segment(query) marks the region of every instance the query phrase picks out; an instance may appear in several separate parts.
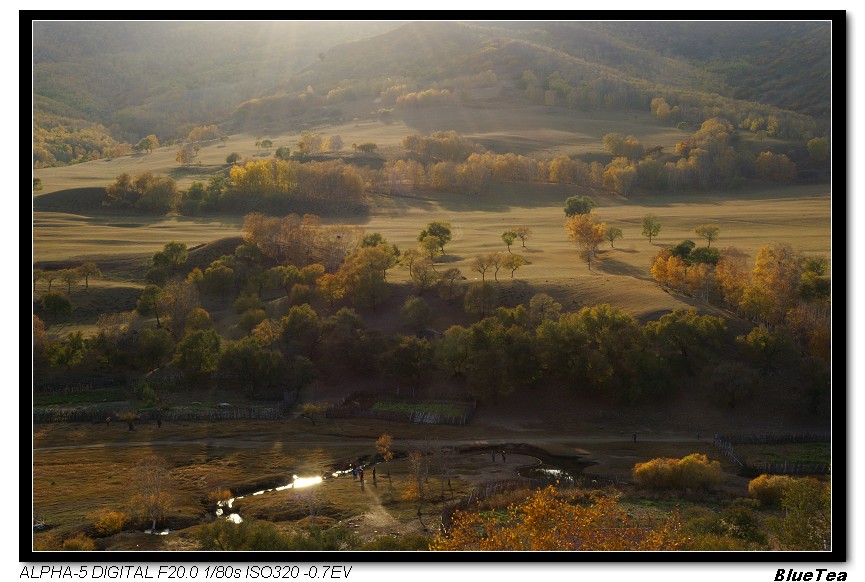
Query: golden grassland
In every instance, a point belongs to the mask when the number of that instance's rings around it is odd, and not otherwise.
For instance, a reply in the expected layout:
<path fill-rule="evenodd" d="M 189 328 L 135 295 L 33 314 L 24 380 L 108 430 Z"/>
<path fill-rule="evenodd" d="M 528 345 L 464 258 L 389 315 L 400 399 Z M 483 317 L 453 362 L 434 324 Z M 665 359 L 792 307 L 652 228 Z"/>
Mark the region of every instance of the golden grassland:
<path fill-rule="evenodd" d="M 577 455 L 597 462 L 597 471 L 628 476 L 634 463 L 660 456 L 680 456 L 699 451 L 721 460 L 706 439 L 696 441 L 694 430 L 789 429 L 807 424 L 808 418 L 769 419 L 759 405 L 738 409 L 735 415 L 710 410 L 695 396 L 675 404 L 623 409 L 564 399 L 555 387 L 540 387 L 530 395 L 533 407 L 525 407 L 526 394 L 517 394 L 480 409 L 469 427 L 448 427 L 331 419 L 313 426 L 301 417 L 265 422 L 245 421 L 165 423 L 162 428 L 144 424 L 129 432 L 124 425 L 54 424 L 33 427 L 34 512 L 53 525 L 55 533 L 70 534 L 89 525 L 87 514 L 102 507 L 127 509 L 130 501 L 128 475 L 139 460 L 155 452 L 168 463 L 174 480 L 172 520 L 180 526 L 194 525 L 204 514 L 206 494 L 215 487 L 230 487 L 235 494 L 284 483 L 290 476 L 321 472 L 352 459 L 373 455 L 376 436 L 386 431 L 396 436 L 395 449 L 403 453 L 414 443 L 437 438 L 438 442 L 497 446 L 509 442 L 529 442 L 561 454 Z M 645 321 L 676 308 L 691 307 L 732 318 L 729 313 L 693 298 L 666 293 L 653 282 L 648 268 L 658 250 L 688 238 L 703 246 L 693 228 L 708 222 L 720 225 L 716 247 L 736 246 L 753 258 L 765 244 L 783 242 L 808 255 L 831 255 L 832 212 L 829 185 L 753 186 L 737 191 L 622 197 L 575 187 L 544 184 L 506 184 L 477 197 L 427 192 L 374 198 L 369 216 L 325 219 L 362 226 L 406 250 L 415 246 L 417 233 L 431 221 L 450 221 L 454 237 L 439 265 L 459 268 L 469 283 L 481 277 L 469 268 L 474 256 L 495 251 L 508 252 L 500 234 L 517 225 L 533 229 L 524 249 L 519 240 L 510 249 L 529 260 L 511 282 L 509 272 L 498 272 L 506 300 L 521 303 L 537 292 L 547 292 L 569 309 L 608 302 Z M 143 284 L 143 274 L 153 253 L 173 239 L 192 247 L 241 234 L 242 216 L 151 217 L 34 212 L 33 220 L 33 258 L 35 265 L 74 265 L 89 260 L 105 263 L 104 276 L 90 281 L 90 290 L 72 293 L 79 308 L 73 322 L 48 333 L 91 332 L 100 311 L 130 309 Z M 498 151 L 516 151 L 534 156 L 601 152 L 600 137 L 611 130 L 638 136 L 645 144 L 671 147 L 685 134 L 656 123 L 646 115 L 549 115 L 542 110 L 472 110 L 456 109 L 444 125 L 444 113 L 422 112 L 387 126 L 361 112 L 349 122 L 321 129 L 322 135 L 341 135 L 346 144 L 374 141 L 384 153 L 396 152 L 404 134 L 454 128 Z M 175 175 L 182 189 L 222 167 L 226 154 L 236 151 L 243 156 L 272 155 L 255 148 L 256 135 L 233 135 L 224 143 L 205 144 L 200 153 L 201 166 L 179 172 L 173 146 L 126 157 L 35 171 L 45 187 L 36 196 L 78 187 L 104 187 L 123 172 Z M 393 492 L 379 470 L 378 485 L 363 488 L 349 477 L 332 480 L 320 488 L 322 519 L 355 524 L 366 533 L 416 532 L 415 504 L 399 499 L 408 477 L 404 459 L 392 462 Z M 564 228 L 563 200 L 574 194 L 589 194 L 600 203 L 595 211 L 601 220 L 624 231 L 613 249 L 606 243 L 591 270 L 580 259 Z M 303 517 L 304 502 L 292 492 L 244 500 L 244 512 L 290 524 Z M 492 467 L 486 453 L 463 458 L 451 482 L 455 496 L 481 481 L 512 476 L 517 464 Z M 120 546 L 185 549 L 184 537 L 125 539 Z M 651 243 L 641 234 L 641 217 L 650 212 L 658 216 L 663 230 Z M 294 148 L 299 132 L 261 136 Z M 400 284 L 384 310 L 397 312 L 407 288 Z M 748 482 L 728 471 L 728 487 L 744 495 Z M 388 282 L 406 284 L 408 270 L 397 267 L 388 273 Z M 453 322 L 450 311 L 433 320 L 439 329 Z M 639 443 L 631 442 L 632 431 L 640 433 Z M 33 296 L 45 290 L 40 282 Z"/>

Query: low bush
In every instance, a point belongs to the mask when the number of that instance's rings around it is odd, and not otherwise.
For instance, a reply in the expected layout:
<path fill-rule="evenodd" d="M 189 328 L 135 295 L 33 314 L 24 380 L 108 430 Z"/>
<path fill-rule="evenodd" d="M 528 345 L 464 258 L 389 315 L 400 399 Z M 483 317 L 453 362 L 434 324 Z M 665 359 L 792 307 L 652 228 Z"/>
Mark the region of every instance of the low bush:
<path fill-rule="evenodd" d="M 100 536 L 109 536 L 120 532 L 125 524 L 129 521 L 129 516 L 122 512 L 104 508 L 91 513 L 87 517 L 93 520 L 93 530 Z"/>
<path fill-rule="evenodd" d="M 63 541 L 62 548 L 65 551 L 91 551 L 96 549 L 95 542 L 81 531 L 73 536 Z"/>
<path fill-rule="evenodd" d="M 751 480 L 748 487 L 749 496 L 757 500 L 761 505 L 765 506 L 780 507 L 784 495 L 790 485 L 794 482 L 794 478 L 783 475 L 771 475 L 763 474 Z"/>
<path fill-rule="evenodd" d="M 717 461 L 710 461 L 706 455 L 694 453 L 681 459 L 665 458 L 658 458 L 642 463 L 637 463 L 633 470 L 634 483 L 639 487 L 646 489 L 665 490 L 682 490 L 691 489 L 708 490 L 719 486 L 723 481 L 723 475 L 720 465 Z"/>

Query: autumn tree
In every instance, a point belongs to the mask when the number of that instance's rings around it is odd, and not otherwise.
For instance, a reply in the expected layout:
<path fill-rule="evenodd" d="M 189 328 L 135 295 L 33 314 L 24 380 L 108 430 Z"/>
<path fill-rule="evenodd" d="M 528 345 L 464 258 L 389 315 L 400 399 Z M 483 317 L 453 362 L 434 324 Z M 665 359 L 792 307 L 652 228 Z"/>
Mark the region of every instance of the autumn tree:
<path fill-rule="evenodd" d="M 194 308 L 198 307 L 199 297 L 195 285 L 187 281 L 169 280 L 155 298 L 156 302 L 155 308 L 167 321 L 167 325 L 176 341 L 181 338 L 185 329 L 187 316 Z"/>
<path fill-rule="evenodd" d="M 188 166 L 192 164 L 197 156 L 200 146 L 186 143 L 180 146 L 176 153 L 176 161 L 183 166 Z"/>
<path fill-rule="evenodd" d="M 708 241 L 707 247 L 711 247 L 711 242 L 717 238 L 720 230 L 719 226 L 715 224 L 704 224 L 699 226 L 695 229 L 695 233 L 704 238 Z"/>
<path fill-rule="evenodd" d="M 482 276 L 482 281 L 486 280 L 485 279 L 485 273 L 492 268 L 491 255 L 482 255 L 474 258 L 471 263 L 471 270 L 480 273 Z"/>
<path fill-rule="evenodd" d="M 78 269 L 72 268 L 68 269 L 63 269 L 58 272 L 59 277 L 67 286 L 67 295 L 71 295 L 72 286 L 78 284 L 83 276 Z"/>
<path fill-rule="evenodd" d="M 590 213 L 598 204 L 591 198 L 586 196 L 570 196 L 565 202 L 564 211 L 567 217 L 571 217 Z"/>
<path fill-rule="evenodd" d="M 168 467 L 164 461 L 156 457 L 151 456 L 137 461 L 134 468 L 129 475 L 129 486 L 132 493 L 131 503 L 140 509 L 146 518 L 152 522 L 151 532 L 155 533 L 158 522 L 162 520 L 172 503 L 170 476 Z"/>
<path fill-rule="evenodd" d="M 502 267 L 511 270 L 511 278 L 513 278 L 516 270 L 527 264 L 526 260 L 523 256 L 511 254 L 505 257 L 502 262 Z"/>
<path fill-rule="evenodd" d="M 99 268 L 95 263 L 91 262 L 86 262 L 77 269 L 80 276 L 84 278 L 85 284 L 85 289 L 89 289 L 89 277 L 98 277 L 102 274 Z"/>
<path fill-rule="evenodd" d="M 424 531 L 428 530 L 422 519 L 422 512 L 423 504 L 429 492 L 428 478 L 430 469 L 430 460 L 426 450 L 413 449 L 408 452 L 409 479 L 403 494 L 403 499 L 408 500 L 417 500 L 418 504 L 416 514 Z"/>
<path fill-rule="evenodd" d="M 519 226 L 512 229 L 515 234 L 521 241 L 523 248 L 525 248 L 526 244 L 526 240 L 530 237 L 532 233 L 531 229 L 525 226 Z"/>
<path fill-rule="evenodd" d="M 389 462 L 393 457 L 392 447 L 393 445 L 393 438 L 391 435 L 384 433 L 376 441 L 375 447 L 378 454 L 381 455 L 386 464 L 388 478 L 390 478 L 390 473 Z"/>
<path fill-rule="evenodd" d="M 658 235 L 661 229 L 661 225 L 658 217 L 654 214 L 651 213 L 644 216 L 642 220 L 642 234 L 649 238 L 650 243 L 652 242 L 652 238 Z"/>
<path fill-rule="evenodd" d="M 439 533 L 430 545 L 432 551 L 570 551 L 667 551 L 683 549 L 686 539 L 681 530 L 678 513 L 650 524 L 638 522 L 613 496 L 595 496 L 589 504 L 580 498 L 580 493 L 562 491 L 551 486 L 531 493 L 525 500 L 503 509 L 483 513 L 465 510 L 455 512 L 449 528 Z"/>
<path fill-rule="evenodd" d="M 580 249 L 581 258 L 586 261 L 590 271 L 592 262 L 596 256 L 598 248 L 605 236 L 606 226 L 604 223 L 599 223 L 594 215 L 590 214 L 576 214 L 568 219 L 565 226 L 570 240 L 574 241 Z"/>
<path fill-rule="evenodd" d="M 787 485 L 781 501 L 784 517 L 770 520 L 769 525 L 783 550 L 812 551 L 827 551 L 831 549 L 832 537 L 832 516 L 831 485 L 812 478 L 795 479 Z"/>

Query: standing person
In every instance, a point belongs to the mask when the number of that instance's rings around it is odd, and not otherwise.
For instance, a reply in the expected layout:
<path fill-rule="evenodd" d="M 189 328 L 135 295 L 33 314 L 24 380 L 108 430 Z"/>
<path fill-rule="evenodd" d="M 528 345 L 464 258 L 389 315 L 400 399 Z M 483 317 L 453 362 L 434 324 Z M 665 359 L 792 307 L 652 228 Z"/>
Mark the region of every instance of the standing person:
<path fill-rule="evenodd" d="M 359 471 L 359 477 L 361 482 L 363 482 L 364 478 L 364 470 L 363 466 L 360 466 Z"/>
<path fill-rule="evenodd" d="M 635 444 L 637 441 L 637 434 L 635 431 L 632 435 L 633 441 Z"/>
<path fill-rule="evenodd" d="M 374 483 L 376 480 L 376 468 L 374 465 L 372 474 L 373 480 Z"/>
<path fill-rule="evenodd" d="M 356 480 L 358 476 L 358 471 L 357 467 L 353 467 L 352 469 L 353 479 Z"/>
<path fill-rule="evenodd" d="M 493 450 L 491 450 L 491 461 L 494 462 L 495 462 L 495 451 Z"/>
<path fill-rule="evenodd" d="M 502 450 L 501 454 L 503 463 L 506 463 L 506 451 Z"/>
<path fill-rule="evenodd" d="M 698 441 L 701 439 L 701 435 L 700 431 L 697 431 L 696 433 L 696 437 Z"/>

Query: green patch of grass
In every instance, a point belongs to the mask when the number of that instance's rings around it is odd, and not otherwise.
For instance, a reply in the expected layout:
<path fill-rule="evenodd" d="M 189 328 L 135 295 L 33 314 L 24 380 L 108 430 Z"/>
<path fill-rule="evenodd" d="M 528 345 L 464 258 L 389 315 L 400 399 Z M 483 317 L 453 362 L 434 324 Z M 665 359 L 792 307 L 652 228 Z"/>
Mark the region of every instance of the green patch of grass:
<path fill-rule="evenodd" d="M 831 444 L 826 442 L 813 442 L 809 443 L 764 444 L 750 445 L 737 445 L 734 450 L 751 464 L 758 465 L 765 463 L 781 463 L 785 462 L 797 464 L 818 464 L 831 462 Z"/>

